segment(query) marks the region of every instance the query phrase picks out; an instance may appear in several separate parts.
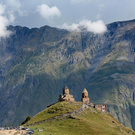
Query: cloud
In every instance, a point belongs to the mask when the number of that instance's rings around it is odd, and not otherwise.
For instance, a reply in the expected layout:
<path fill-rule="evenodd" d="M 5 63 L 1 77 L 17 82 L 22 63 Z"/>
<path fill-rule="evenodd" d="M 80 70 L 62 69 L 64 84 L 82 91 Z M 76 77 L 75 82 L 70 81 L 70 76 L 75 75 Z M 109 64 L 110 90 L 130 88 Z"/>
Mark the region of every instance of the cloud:
<path fill-rule="evenodd" d="M 82 21 L 78 23 L 79 24 L 74 23 L 70 25 L 66 24 L 67 23 L 63 24 L 62 28 L 66 29 L 70 31 L 76 31 L 80 32 L 85 29 L 86 30 L 89 32 L 92 32 L 96 34 L 101 34 L 107 31 L 107 28 L 102 20 L 99 20 L 95 22 L 91 22 L 90 20 L 82 20 Z"/>
<path fill-rule="evenodd" d="M 16 12 L 20 15 L 21 15 L 22 17 L 23 13 L 21 10 L 21 4 L 19 0 L 6 0 L 6 4 L 8 7 L 12 12 Z"/>
<path fill-rule="evenodd" d="M 15 18 L 14 14 L 12 13 L 10 13 L 9 18 L 9 22 L 12 22 L 10 23 L 14 22 Z"/>
<path fill-rule="evenodd" d="M 79 26 L 79 24 L 72 23 L 74 24 L 69 25 L 65 23 L 62 25 L 63 30 L 64 29 L 66 29 L 70 31 L 80 31 Z"/>
<path fill-rule="evenodd" d="M 8 18 L 4 16 L 5 11 L 6 7 L 5 5 L 0 4 L 0 38 L 4 37 L 4 38 L 9 36 L 11 33 L 11 31 L 7 30 L 7 25 L 8 27 L 9 23 L 13 22 L 15 18 L 14 17 L 12 13 L 9 17 L 9 19 L 6 19 Z"/>
<path fill-rule="evenodd" d="M 43 4 L 37 7 L 37 11 L 43 18 L 47 20 L 52 19 L 54 19 L 54 17 L 60 17 L 61 16 L 61 12 L 60 11 L 56 6 L 52 7 L 47 6 L 49 5 Z"/>

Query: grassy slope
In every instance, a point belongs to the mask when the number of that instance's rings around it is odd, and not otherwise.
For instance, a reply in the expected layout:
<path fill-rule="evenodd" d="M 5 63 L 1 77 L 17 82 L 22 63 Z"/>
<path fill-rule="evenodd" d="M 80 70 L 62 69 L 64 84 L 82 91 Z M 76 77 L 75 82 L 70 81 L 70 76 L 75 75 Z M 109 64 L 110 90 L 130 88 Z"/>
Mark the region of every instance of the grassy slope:
<path fill-rule="evenodd" d="M 59 102 L 61 103 L 57 103 L 50 107 L 44 110 L 33 117 L 27 124 L 32 124 L 32 123 L 41 121 L 47 119 L 60 115 L 67 113 L 72 112 L 76 110 L 80 110 L 78 109 L 82 106 L 80 105 L 76 105 L 76 106 L 72 104 L 70 104 L 66 102 Z"/>
<path fill-rule="evenodd" d="M 102 114 L 104 113 L 99 112 L 92 108 L 89 108 L 84 111 L 75 115 L 63 117 L 46 122 L 42 122 L 39 124 L 33 125 L 28 127 L 35 130 L 35 134 L 42 135 L 46 135 L 50 134 L 57 135 L 102 135 L 100 134 L 109 135 L 118 135 L 127 134 L 131 135 L 135 134 L 131 129 L 125 127 L 109 114 L 108 113 Z M 47 119 L 53 116 L 55 116 L 78 109 L 81 106 L 79 105 L 74 105 L 69 103 L 63 102 L 59 103 L 58 103 L 52 106 L 38 114 L 33 117 L 29 122 L 30 123 L 35 122 L 41 120 Z M 53 114 L 48 114 L 49 110 L 53 110 Z M 44 131 L 42 132 L 38 132 L 38 129 L 42 129 Z M 57 107 L 57 111 L 56 109 Z"/>

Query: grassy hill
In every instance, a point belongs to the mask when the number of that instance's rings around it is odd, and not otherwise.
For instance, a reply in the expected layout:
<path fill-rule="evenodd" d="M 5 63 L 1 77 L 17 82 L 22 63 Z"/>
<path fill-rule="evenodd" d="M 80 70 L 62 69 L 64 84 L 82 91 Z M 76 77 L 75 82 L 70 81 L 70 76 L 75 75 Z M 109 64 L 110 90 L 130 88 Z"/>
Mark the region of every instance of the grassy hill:
<path fill-rule="evenodd" d="M 36 115 L 29 121 L 24 125 L 26 126 L 27 124 L 27 127 L 35 130 L 35 133 L 33 134 L 44 135 L 50 135 L 48 134 L 55 135 L 124 135 L 135 135 L 135 132 L 134 132 L 130 129 L 123 126 L 118 120 L 114 118 L 108 113 L 107 112 L 105 113 L 100 112 L 95 109 L 91 107 L 86 106 L 81 103 L 77 103 L 59 102 L 46 109 Z M 43 130 L 43 132 L 38 132 L 39 129 Z"/>

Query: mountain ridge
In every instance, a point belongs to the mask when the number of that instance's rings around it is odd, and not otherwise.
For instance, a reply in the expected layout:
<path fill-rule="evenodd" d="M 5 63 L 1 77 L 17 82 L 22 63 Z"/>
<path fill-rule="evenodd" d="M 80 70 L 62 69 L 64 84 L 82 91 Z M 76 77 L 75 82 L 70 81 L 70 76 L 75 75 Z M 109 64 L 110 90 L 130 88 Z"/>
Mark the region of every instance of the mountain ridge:
<path fill-rule="evenodd" d="M 17 31 L 7 39 L 1 39 L 0 54 L 0 94 L 2 95 L 0 98 L 0 109 L 2 110 L 0 113 L 0 121 L 4 124 L 16 123 L 17 124 L 21 122 L 27 115 L 34 115 L 45 108 L 49 104 L 57 101 L 57 98 L 64 84 L 67 84 L 71 92 L 77 101 L 81 99 L 80 94 L 83 88 L 86 87 L 89 93 L 90 99 L 93 103 L 102 104 L 107 103 L 109 112 L 125 125 L 131 128 L 135 129 L 134 120 L 134 112 L 135 100 L 134 96 L 135 90 L 134 82 L 135 72 L 134 68 L 135 48 L 134 42 L 135 24 L 133 20 L 132 21 L 122 22 L 117 22 L 107 25 L 108 31 L 102 35 L 98 35 L 88 32 L 70 32 L 56 28 L 46 27 L 30 29 L 25 27 L 8 27 L 13 30 Z"/>

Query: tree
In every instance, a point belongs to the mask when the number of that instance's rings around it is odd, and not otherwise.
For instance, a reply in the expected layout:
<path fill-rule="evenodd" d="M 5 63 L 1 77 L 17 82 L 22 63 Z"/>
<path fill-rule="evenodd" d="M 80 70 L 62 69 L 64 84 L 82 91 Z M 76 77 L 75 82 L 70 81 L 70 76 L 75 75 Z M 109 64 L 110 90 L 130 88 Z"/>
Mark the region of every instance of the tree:
<path fill-rule="evenodd" d="M 31 118 L 31 116 L 29 116 L 20 124 L 22 125 L 29 121 Z"/>

